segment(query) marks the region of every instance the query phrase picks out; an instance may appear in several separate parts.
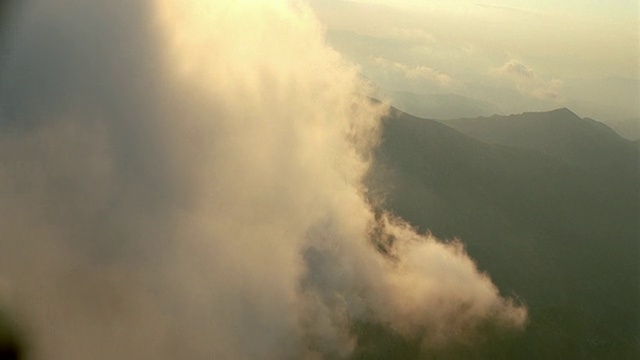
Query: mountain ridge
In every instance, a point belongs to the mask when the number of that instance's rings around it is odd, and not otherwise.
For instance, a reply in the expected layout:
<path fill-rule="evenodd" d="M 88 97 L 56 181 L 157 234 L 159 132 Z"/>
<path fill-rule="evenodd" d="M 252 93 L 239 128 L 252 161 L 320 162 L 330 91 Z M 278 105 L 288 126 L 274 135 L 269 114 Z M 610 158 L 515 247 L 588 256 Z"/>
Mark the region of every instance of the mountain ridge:
<path fill-rule="evenodd" d="M 612 173 L 629 172 L 628 163 L 622 163 L 616 155 L 621 152 L 628 156 L 637 155 L 632 142 L 622 137 L 605 124 L 589 118 L 581 118 L 566 107 L 546 112 L 528 112 L 506 116 L 496 115 L 486 117 L 446 120 L 441 122 L 459 131 L 483 142 L 521 148 L 541 152 L 559 158 L 568 163 L 590 171 L 611 171 Z"/>
<path fill-rule="evenodd" d="M 497 143 L 487 143 L 448 126 L 448 122 L 423 119 L 393 109 L 384 121 L 382 140 L 367 182 L 376 203 L 401 217 L 420 230 L 445 239 L 460 238 L 482 271 L 486 271 L 503 292 L 515 295 L 529 305 L 531 320 L 530 327 L 513 343 L 491 346 L 468 358 L 513 358 L 520 359 L 549 358 L 633 358 L 640 353 L 637 344 L 638 324 L 634 321 L 639 315 L 636 305 L 640 299 L 638 282 L 640 229 L 635 225 L 640 209 L 640 200 L 628 195 L 640 193 L 638 173 L 632 171 L 637 158 L 628 153 L 625 146 L 610 148 L 611 154 L 622 159 L 613 168 L 591 167 L 565 159 L 563 153 Z M 546 115 L 568 117 L 568 122 L 588 127 L 594 126 L 566 109 L 559 109 Z M 601 129 L 594 133 L 597 141 L 606 143 L 611 134 Z M 589 157 L 583 146 L 568 149 L 580 155 L 577 160 Z"/>

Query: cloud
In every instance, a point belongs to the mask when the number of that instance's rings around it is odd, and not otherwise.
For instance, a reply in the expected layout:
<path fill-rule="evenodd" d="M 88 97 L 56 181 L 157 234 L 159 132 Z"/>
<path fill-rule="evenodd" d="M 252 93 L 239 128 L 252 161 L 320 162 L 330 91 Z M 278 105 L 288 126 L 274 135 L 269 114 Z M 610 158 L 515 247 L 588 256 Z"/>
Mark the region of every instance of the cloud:
<path fill-rule="evenodd" d="M 398 73 L 408 80 L 419 81 L 426 81 L 434 83 L 442 87 L 450 87 L 458 85 L 457 81 L 447 74 L 438 71 L 423 65 L 410 65 L 393 61 L 380 57 L 373 56 L 371 59 L 375 65 L 387 71 Z"/>
<path fill-rule="evenodd" d="M 498 68 L 491 69 L 489 73 L 494 76 L 509 80 L 510 82 L 514 84 L 519 92 L 528 96 L 542 100 L 546 100 L 560 102 L 564 102 L 564 97 L 561 92 L 563 83 L 560 79 L 554 78 L 548 80 L 544 78 L 531 68 L 523 63 L 516 60 L 508 60 L 505 64 Z"/>
<path fill-rule="evenodd" d="M 515 60 L 511 60 L 506 63 L 501 67 L 497 69 L 495 69 L 495 73 L 501 75 L 518 80 L 523 80 L 532 79 L 536 77 L 535 72 L 529 67 Z"/>
<path fill-rule="evenodd" d="M 120 0 L 105 2 L 33 0 L 13 29 L 8 47 L 11 54 L 0 77 L 0 211 L 0 297 L 0 304 L 26 325 L 33 359 L 128 359 L 295 358 L 346 357 L 358 343 L 351 326 L 357 322 L 373 322 L 389 327 L 409 338 L 421 337 L 426 346 L 457 340 L 488 321 L 509 328 L 522 328 L 527 310 L 502 297 L 485 274 L 479 272 L 460 246 L 420 235 L 392 215 L 374 216 L 361 181 L 368 168 L 386 106 L 372 103 L 356 69 L 324 44 L 321 27 L 305 6 L 285 1 L 246 2 L 154 0 L 135 2 Z M 388 256 L 380 253 L 374 242 L 388 243 Z"/>
<path fill-rule="evenodd" d="M 520 15 L 539 16 L 544 15 L 540 12 L 535 10 L 530 9 L 511 6 L 504 6 L 491 4 L 487 4 L 477 3 L 476 6 L 491 10 L 502 12 L 511 15 Z"/>
<path fill-rule="evenodd" d="M 422 29 L 416 28 L 406 28 L 392 27 L 388 32 L 386 37 L 397 40 L 412 42 L 423 44 L 427 43 L 428 44 L 433 43 L 436 41 L 435 37 L 431 34 L 427 32 Z"/>

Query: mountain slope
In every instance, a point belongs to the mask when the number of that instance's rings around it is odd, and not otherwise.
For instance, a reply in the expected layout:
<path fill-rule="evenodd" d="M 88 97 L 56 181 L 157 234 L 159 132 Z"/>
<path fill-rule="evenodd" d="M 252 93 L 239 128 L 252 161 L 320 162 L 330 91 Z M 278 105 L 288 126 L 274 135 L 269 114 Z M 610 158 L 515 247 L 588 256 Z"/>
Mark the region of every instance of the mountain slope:
<path fill-rule="evenodd" d="M 636 140 L 640 139 L 640 118 L 636 117 L 620 121 L 610 122 L 609 121 L 608 125 L 621 136 L 629 140 Z"/>
<path fill-rule="evenodd" d="M 605 129 L 586 130 L 593 141 L 608 149 L 607 156 L 617 157 L 619 162 L 613 169 L 628 179 L 613 186 L 607 166 L 588 168 L 589 148 L 554 146 L 555 142 L 544 143 L 550 150 L 535 142 L 521 147 L 486 143 L 437 122 L 418 118 L 394 110 L 385 123 L 382 142 L 377 154 L 377 160 L 368 180 L 373 198 L 423 231 L 429 230 L 439 237 L 461 237 L 471 255 L 505 293 L 516 293 L 530 308 L 531 323 L 526 333 L 515 342 L 494 344 L 480 352 L 480 358 L 632 358 L 637 355 L 638 313 L 639 228 L 638 179 L 632 169 L 636 158 L 620 145 L 610 145 L 611 137 Z M 518 131 L 533 133 L 552 130 L 558 123 L 550 121 L 545 126 L 518 124 Z M 562 114 L 568 124 L 585 120 L 590 128 L 588 120 L 575 119 L 563 109 Z M 575 143 L 582 146 L 582 134 Z"/>
<path fill-rule="evenodd" d="M 637 152 L 630 141 L 622 138 L 604 124 L 588 118 L 582 119 L 566 108 L 540 113 L 525 113 L 516 115 L 484 117 L 472 119 L 463 119 L 449 120 L 444 123 L 463 133 L 486 143 L 504 145 L 512 147 L 533 150 L 550 155 L 587 170 L 599 172 L 605 171 L 626 172 L 632 171 L 636 165 L 625 160 L 631 156 L 637 156 Z"/>

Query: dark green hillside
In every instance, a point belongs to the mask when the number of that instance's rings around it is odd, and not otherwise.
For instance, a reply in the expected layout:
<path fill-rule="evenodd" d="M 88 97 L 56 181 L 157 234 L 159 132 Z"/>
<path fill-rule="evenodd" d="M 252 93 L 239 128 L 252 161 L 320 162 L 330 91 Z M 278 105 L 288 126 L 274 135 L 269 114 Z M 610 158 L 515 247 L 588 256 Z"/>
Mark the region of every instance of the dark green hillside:
<path fill-rule="evenodd" d="M 503 145 L 532 150 L 547 154 L 589 171 L 601 172 L 608 171 L 615 176 L 621 175 L 621 171 L 629 171 L 628 166 L 637 166 L 637 162 L 633 163 L 627 162 L 630 156 L 637 156 L 637 152 L 630 141 L 622 138 L 606 125 L 588 118 L 582 119 L 566 108 L 540 113 L 525 113 L 517 115 L 484 117 L 472 119 L 447 120 L 445 124 L 463 133 L 486 143 Z"/>
<path fill-rule="evenodd" d="M 632 118 L 621 121 L 611 122 L 607 124 L 621 136 L 627 139 L 632 140 L 636 140 L 640 139 L 640 117 L 635 117 L 637 118 Z"/>
<path fill-rule="evenodd" d="M 640 234 L 638 225 L 640 193 L 638 186 L 636 151 L 629 152 L 626 145 L 616 142 L 613 134 L 588 121 L 572 117 L 567 110 L 561 110 L 571 123 L 586 122 L 584 134 L 568 140 L 565 145 L 551 146 L 564 140 L 560 137 L 548 142 L 550 151 L 541 151 L 534 142 L 520 146 L 507 146 L 482 142 L 435 121 L 417 118 L 394 110 L 385 123 L 382 143 L 378 151 L 378 160 L 368 180 L 375 198 L 385 200 L 383 205 L 424 231 L 430 231 L 442 238 L 460 237 L 466 244 L 468 252 L 506 294 L 515 294 L 529 305 L 531 322 L 526 332 L 518 338 L 487 344 L 483 350 L 471 351 L 475 358 L 589 359 L 634 358 L 637 353 L 640 255 L 638 249 Z M 589 137 L 606 153 L 589 165 L 592 149 L 583 143 L 583 137 Z M 530 121 L 531 133 L 553 132 L 553 121 L 543 125 Z M 612 183 L 611 173 L 616 173 L 618 183 Z M 526 133 L 526 121 L 517 128 Z M 605 164 L 607 158 L 616 159 L 615 164 Z M 558 133 L 562 134 L 564 125 L 559 125 Z"/>
<path fill-rule="evenodd" d="M 5 317 L 1 311 L 0 313 L 0 360 L 17 360 L 23 358 L 24 347 L 23 340 L 18 335 L 15 325 Z"/>

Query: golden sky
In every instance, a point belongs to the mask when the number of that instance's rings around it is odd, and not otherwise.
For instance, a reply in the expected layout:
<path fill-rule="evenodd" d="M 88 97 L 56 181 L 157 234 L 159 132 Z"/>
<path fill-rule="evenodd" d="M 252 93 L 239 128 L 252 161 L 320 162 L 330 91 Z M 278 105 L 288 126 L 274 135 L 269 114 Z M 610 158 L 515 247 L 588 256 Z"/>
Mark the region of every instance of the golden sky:
<path fill-rule="evenodd" d="M 547 1 L 513 0 L 503 1 L 435 0 L 429 1 L 407 0 L 359 0 L 355 1 L 325 0 L 311 0 L 311 4 L 320 20 L 326 27 L 329 42 L 351 60 L 360 64 L 365 75 L 384 88 L 429 93 L 455 93 L 497 104 L 506 112 L 537 110 L 566 106 L 584 116 L 618 119 L 638 116 L 639 8 L 637 1 Z"/>

